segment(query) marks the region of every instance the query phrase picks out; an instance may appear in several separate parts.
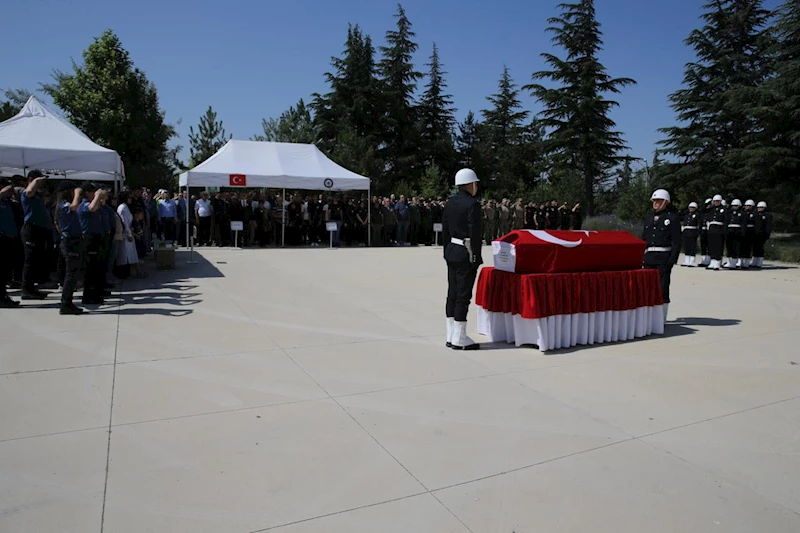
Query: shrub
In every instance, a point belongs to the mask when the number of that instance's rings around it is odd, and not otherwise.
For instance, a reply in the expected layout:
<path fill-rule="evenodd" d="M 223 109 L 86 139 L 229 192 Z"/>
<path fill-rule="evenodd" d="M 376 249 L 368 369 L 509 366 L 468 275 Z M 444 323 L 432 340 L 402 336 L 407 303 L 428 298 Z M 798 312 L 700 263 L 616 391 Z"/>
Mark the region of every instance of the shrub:
<path fill-rule="evenodd" d="M 800 234 L 793 234 L 791 235 L 773 235 L 767 242 L 765 246 L 765 259 L 775 261 L 794 263 L 800 263 Z"/>
<path fill-rule="evenodd" d="M 643 231 L 643 222 L 631 222 L 625 221 L 614 215 L 600 215 L 585 219 L 581 228 L 586 230 L 609 231 L 618 230 L 627 231 L 640 238 Z"/>

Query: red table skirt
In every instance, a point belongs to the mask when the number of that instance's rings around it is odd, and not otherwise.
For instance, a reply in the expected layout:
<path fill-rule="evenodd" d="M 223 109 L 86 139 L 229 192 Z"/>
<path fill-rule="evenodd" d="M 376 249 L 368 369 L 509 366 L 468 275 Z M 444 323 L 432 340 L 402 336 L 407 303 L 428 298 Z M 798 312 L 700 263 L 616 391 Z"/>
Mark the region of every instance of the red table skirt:
<path fill-rule="evenodd" d="M 646 335 L 663 333 L 663 302 L 658 271 L 645 269 L 599 272 L 540 274 L 517 274 L 486 267 L 480 271 L 476 294 L 476 303 L 479 308 L 478 331 L 494 341 L 514 342 L 518 345 L 535 343 L 543 351 L 582 344 L 628 340 Z"/>

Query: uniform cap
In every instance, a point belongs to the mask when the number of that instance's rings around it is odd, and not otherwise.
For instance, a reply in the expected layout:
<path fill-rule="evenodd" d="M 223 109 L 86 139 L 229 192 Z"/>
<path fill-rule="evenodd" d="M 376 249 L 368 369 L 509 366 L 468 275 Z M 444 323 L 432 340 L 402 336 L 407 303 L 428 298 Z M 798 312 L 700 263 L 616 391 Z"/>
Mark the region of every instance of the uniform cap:
<path fill-rule="evenodd" d="M 722 206 L 727 206 L 727 203 L 725 199 L 722 199 Z"/>
<path fill-rule="evenodd" d="M 698 208 L 698 204 L 695 202 L 691 202 L 689 205 L 690 208 Z"/>
<path fill-rule="evenodd" d="M 64 192 L 76 188 L 76 186 L 74 182 L 67 180 L 65 180 L 60 183 L 57 188 L 57 192 Z"/>
<path fill-rule="evenodd" d="M 670 201 L 670 197 L 669 192 L 663 189 L 658 189 L 652 194 L 651 199 L 652 200 L 663 200 Z"/>
<path fill-rule="evenodd" d="M 479 180 L 476 174 L 473 170 L 465 168 L 460 170 L 456 173 L 455 180 L 455 186 L 465 185 L 479 181 Z"/>
<path fill-rule="evenodd" d="M 712 198 L 707 198 L 704 203 L 704 204 L 708 204 L 712 202 Z"/>
<path fill-rule="evenodd" d="M 741 206 L 742 204 L 742 202 L 738 199 L 734 199 L 732 202 L 731 206 Z"/>
<path fill-rule="evenodd" d="M 81 188 L 84 192 L 94 192 L 97 190 L 97 186 L 93 183 L 88 181 L 86 181 L 82 183 Z"/>
<path fill-rule="evenodd" d="M 724 201 L 722 196 L 718 194 L 713 197 L 713 201 Z"/>
<path fill-rule="evenodd" d="M 759 203 L 758 201 L 757 207 L 762 208 L 760 207 L 766 208 L 767 206 L 766 202 L 764 201 L 760 201 Z"/>
<path fill-rule="evenodd" d="M 755 202 L 751 199 L 747 199 L 745 203 L 745 206 L 755 206 Z"/>

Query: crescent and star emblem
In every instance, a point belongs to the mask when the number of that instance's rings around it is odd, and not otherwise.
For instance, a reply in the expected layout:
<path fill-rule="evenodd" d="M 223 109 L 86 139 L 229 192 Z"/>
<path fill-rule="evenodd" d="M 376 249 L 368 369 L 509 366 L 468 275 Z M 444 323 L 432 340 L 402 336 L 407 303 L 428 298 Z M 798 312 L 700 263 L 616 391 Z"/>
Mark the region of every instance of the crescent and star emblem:
<path fill-rule="evenodd" d="M 562 246 L 568 248 L 574 248 L 582 244 L 582 238 L 577 241 L 569 241 L 561 239 L 543 230 L 527 230 L 535 237 L 545 242 Z M 584 234 L 588 237 L 592 232 L 585 230 L 579 231 Z M 580 233 L 577 230 L 575 233 Z"/>

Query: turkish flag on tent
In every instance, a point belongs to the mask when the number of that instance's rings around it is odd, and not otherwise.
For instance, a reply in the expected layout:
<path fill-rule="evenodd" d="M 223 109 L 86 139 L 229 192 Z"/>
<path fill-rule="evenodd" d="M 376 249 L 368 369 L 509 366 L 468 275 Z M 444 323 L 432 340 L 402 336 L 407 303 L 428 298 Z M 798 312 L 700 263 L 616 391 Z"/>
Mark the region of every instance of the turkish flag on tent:
<path fill-rule="evenodd" d="M 515 230 L 492 242 L 494 265 L 498 270 L 519 273 L 594 272 L 639 269 L 642 265 L 646 243 L 628 232 L 622 231 Z"/>
<path fill-rule="evenodd" d="M 246 180 L 246 175 L 240 174 L 229 174 L 229 180 L 230 186 L 235 187 L 247 187 Z"/>

